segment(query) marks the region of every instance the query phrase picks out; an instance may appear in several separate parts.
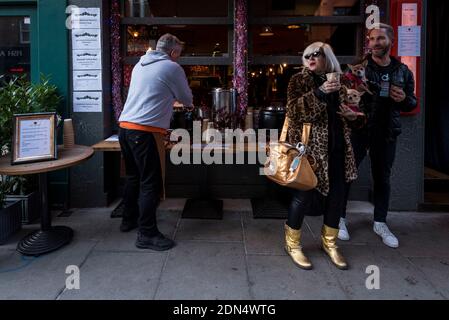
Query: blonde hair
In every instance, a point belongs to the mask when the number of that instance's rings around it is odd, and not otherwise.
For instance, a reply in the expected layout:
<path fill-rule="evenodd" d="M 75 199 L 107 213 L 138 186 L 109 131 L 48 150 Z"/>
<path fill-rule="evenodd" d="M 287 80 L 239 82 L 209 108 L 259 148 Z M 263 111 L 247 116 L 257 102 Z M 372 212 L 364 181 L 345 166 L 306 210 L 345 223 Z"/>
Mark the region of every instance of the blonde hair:
<path fill-rule="evenodd" d="M 335 55 L 331 46 L 328 44 L 321 42 L 315 42 L 310 45 L 305 49 L 302 57 L 303 65 L 306 65 L 306 61 L 305 56 L 313 53 L 320 50 L 324 54 L 325 64 L 325 73 L 339 72 L 340 73 L 342 72 L 340 64 Z"/>

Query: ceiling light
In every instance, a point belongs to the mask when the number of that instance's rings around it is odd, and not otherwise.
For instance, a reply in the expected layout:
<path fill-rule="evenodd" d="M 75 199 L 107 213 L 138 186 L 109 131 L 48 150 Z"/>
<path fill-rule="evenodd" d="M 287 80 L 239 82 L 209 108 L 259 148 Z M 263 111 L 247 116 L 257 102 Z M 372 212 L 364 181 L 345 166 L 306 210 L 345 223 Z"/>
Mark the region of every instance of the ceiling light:
<path fill-rule="evenodd" d="M 271 27 L 267 26 L 265 26 L 264 28 L 263 26 L 262 32 L 258 35 L 263 36 L 272 36 L 275 34 L 272 31 Z"/>

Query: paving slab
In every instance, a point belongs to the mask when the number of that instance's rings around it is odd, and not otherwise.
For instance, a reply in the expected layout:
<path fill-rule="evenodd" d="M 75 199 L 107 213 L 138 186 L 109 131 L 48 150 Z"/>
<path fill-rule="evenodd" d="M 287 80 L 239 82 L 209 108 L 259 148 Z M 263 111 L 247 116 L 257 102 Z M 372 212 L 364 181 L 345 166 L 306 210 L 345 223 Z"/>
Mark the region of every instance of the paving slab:
<path fill-rule="evenodd" d="M 338 271 L 334 268 L 332 270 L 350 299 L 362 299 L 373 300 L 382 299 L 389 300 L 442 299 L 444 298 L 436 288 L 425 277 L 422 272 L 401 255 L 399 251 L 377 246 L 349 246 L 350 245 L 341 248 L 343 254 L 350 266 L 350 270 L 344 272 Z M 371 273 L 367 273 L 367 266 L 376 266 L 379 270 L 380 290 L 368 290 L 366 286 L 366 282 Z"/>
<path fill-rule="evenodd" d="M 147 250 L 142 250 L 135 247 L 135 243 L 137 235 L 137 230 L 125 233 L 120 232 L 119 227 L 120 227 L 121 219 L 111 219 L 112 222 L 104 239 L 100 240 L 95 250 L 100 251 L 105 251 L 126 252 L 124 251 L 136 252 L 149 251 Z M 180 213 L 170 212 L 158 212 L 157 217 L 159 230 L 167 236 L 173 238 L 180 217 Z"/>
<path fill-rule="evenodd" d="M 347 299 L 345 293 L 331 272 L 325 257 L 316 253 L 307 255 L 314 265 L 314 270 L 303 270 L 294 265 L 289 256 L 248 256 L 248 272 L 250 281 L 252 298 L 259 300 L 310 300 Z"/>
<path fill-rule="evenodd" d="M 243 240 L 242 224 L 240 219 L 207 220 L 199 219 L 181 219 L 176 235 L 176 241 L 189 240 L 234 242 L 242 242 Z"/>
<path fill-rule="evenodd" d="M 449 258 L 410 258 L 411 263 L 419 269 L 432 284 L 445 298 L 445 299 L 449 299 Z"/>
<path fill-rule="evenodd" d="M 202 299 L 209 300 L 250 299 L 248 281 L 243 247 L 243 243 L 207 243 L 188 241 L 181 241 L 175 248 L 170 251 L 167 263 L 164 269 L 160 284 L 156 295 L 156 299 L 169 300 L 176 299 L 185 300 L 183 299 L 192 300 Z"/>
<path fill-rule="evenodd" d="M 65 281 L 68 276 L 65 272 L 67 267 L 71 265 L 80 266 L 86 259 L 95 245 L 95 241 L 75 241 L 55 252 L 35 258 L 31 257 L 22 257 L 19 253 L 15 252 L 4 260 L 1 265 L 0 274 L 0 299 L 8 300 L 15 299 L 45 300 L 50 299 L 55 299 L 65 286 Z"/>
<path fill-rule="evenodd" d="M 80 270 L 80 290 L 65 290 L 59 298 L 62 300 L 78 300 L 82 299 L 93 300 L 118 300 L 122 299 L 133 300 L 149 300 L 153 299 L 161 273 L 165 259 L 165 255 L 128 252 L 94 252 L 89 257 Z"/>

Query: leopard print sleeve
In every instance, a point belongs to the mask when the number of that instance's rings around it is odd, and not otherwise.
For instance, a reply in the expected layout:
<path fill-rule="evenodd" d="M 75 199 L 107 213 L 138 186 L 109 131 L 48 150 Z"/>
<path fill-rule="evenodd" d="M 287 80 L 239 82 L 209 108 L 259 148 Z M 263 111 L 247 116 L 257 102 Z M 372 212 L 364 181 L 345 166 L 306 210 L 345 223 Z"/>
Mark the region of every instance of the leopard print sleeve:
<path fill-rule="evenodd" d="M 293 122 L 300 123 L 313 123 L 320 120 L 323 112 L 326 112 L 326 103 L 321 101 L 315 94 L 315 89 L 305 77 L 303 73 L 298 73 L 292 77 L 289 83 L 287 94 L 287 115 Z"/>

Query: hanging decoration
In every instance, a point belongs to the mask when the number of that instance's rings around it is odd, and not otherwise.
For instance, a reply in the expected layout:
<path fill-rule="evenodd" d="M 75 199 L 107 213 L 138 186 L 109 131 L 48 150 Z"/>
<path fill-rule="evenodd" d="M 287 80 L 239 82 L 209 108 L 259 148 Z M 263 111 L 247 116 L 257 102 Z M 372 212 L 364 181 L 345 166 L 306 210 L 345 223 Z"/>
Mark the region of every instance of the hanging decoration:
<path fill-rule="evenodd" d="M 238 109 L 241 119 L 243 119 L 248 106 L 248 78 L 247 73 L 248 69 L 247 65 L 248 45 L 248 23 L 247 0 L 235 0 L 235 27 L 234 40 L 235 44 L 234 59 L 234 75 L 233 84 L 238 93 L 238 97 L 237 101 L 238 105 Z"/>
<path fill-rule="evenodd" d="M 122 88 L 122 60 L 120 46 L 120 21 L 121 17 L 120 8 L 120 0 L 112 0 L 111 7 L 110 25 L 111 27 L 110 33 L 111 49 L 111 61 L 112 83 L 112 105 L 114 113 L 115 118 L 118 122 L 118 120 L 123 109 Z"/>

